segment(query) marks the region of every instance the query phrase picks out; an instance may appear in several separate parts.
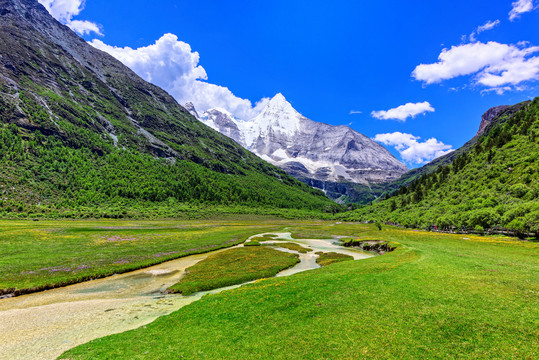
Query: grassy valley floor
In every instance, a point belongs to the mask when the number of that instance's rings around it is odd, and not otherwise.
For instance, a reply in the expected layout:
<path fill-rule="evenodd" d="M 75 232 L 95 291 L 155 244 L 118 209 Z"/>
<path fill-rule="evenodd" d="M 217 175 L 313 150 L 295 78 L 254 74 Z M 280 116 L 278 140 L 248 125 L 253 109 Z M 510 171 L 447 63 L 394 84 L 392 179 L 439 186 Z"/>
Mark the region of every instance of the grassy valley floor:
<path fill-rule="evenodd" d="M 539 320 L 539 244 L 500 237 L 462 236 L 385 228 L 381 231 L 366 225 L 303 222 L 299 224 L 278 224 L 294 234 L 296 238 L 328 238 L 332 235 L 352 236 L 358 239 L 380 240 L 398 244 L 397 249 L 385 255 L 359 261 L 347 261 L 288 277 L 263 280 L 232 290 L 208 296 L 167 316 L 162 317 L 145 327 L 96 340 L 68 351 L 61 357 L 67 359 L 179 359 L 353 359 L 363 358 L 376 359 L 428 358 L 453 359 L 532 359 L 538 356 Z"/>
<path fill-rule="evenodd" d="M 281 221 L 265 218 L 253 217 L 252 219 L 208 221 L 179 221 L 169 220 L 147 221 L 105 220 L 83 221 L 0 221 L 0 295 L 28 293 L 138 269 L 188 255 L 202 253 L 237 244 L 255 234 L 280 228 Z"/>

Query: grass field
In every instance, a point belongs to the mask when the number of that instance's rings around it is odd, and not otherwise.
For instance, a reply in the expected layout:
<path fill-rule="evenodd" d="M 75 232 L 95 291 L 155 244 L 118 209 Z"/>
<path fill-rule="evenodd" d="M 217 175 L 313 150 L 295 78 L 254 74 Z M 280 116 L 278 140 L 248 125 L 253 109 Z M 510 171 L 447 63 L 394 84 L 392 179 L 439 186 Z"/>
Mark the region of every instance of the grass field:
<path fill-rule="evenodd" d="M 319 255 L 315 262 L 321 266 L 326 266 L 335 263 L 345 261 L 354 260 L 353 256 L 332 252 L 325 253 L 321 252 L 316 253 Z"/>
<path fill-rule="evenodd" d="M 68 359 L 240 359 L 536 359 L 539 352 L 539 244 L 505 238 L 438 234 L 389 228 L 379 231 L 368 225 L 319 223 L 314 225 L 288 226 L 296 238 L 327 238 L 331 234 L 386 241 L 398 244 L 396 250 L 385 255 L 357 261 L 346 261 L 287 277 L 266 279 L 235 289 L 206 297 L 142 328 L 92 341 L 71 350 L 61 357 Z"/>
<path fill-rule="evenodd" d="M 209 290 L 239 284 L 258 279 L 275 276 L 278 272 L 294 265 L 300 261 L 297 255 L 291 254 L 265 247 L 260 247 L 252 246 L 250 247 L 241 247 L 211 255 L 206 259 L 187 269 L 186 275 L 182 278 L 180 282 L 170 287 L 167 291 L 189 295 L 201 291 Z"/>
<path fill-rule="evenodd" d="M 277 221 L 258 219 L 256 220 L 207 222 L 201 221 L 121 221 L 117 220 L 103 221 L 0 221 L 0 294 L 23 293 L 50 288 L 137 269 L 190 254 L 205 252 L 243 242 L 247 237 L 276 228 Z"/>
<path fill-rule="evenodd" d="M 307 253 L 313 250 L 295 243 L 288 242 L 286 243 L 279 243 L 275 244 L 276 246 L 287 249 L 299 252 L 300 253 Z"/>

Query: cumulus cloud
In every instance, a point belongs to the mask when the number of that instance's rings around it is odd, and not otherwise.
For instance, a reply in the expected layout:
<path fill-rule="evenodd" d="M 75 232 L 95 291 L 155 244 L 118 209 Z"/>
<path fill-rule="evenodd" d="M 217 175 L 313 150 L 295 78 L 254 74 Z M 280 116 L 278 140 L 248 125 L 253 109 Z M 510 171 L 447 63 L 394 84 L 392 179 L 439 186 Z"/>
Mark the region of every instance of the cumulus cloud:
<path fill-rule="evenodd" d="M 509 17 L 510 21 L 514 21 L 515 19 L 519 18 L 521 14 L 532 11 L 534 7 L 533 2 L 533 0 L 519 0 L 512 3 L 512 9 L 509 13 Z"/>
<path fill-rule="evenodd" d="M 374 138 L 374 140 L 383 144 L 394 147 L 400 154 L 403 161 L 409 164 L 423 164 L 453 151 L 452 146 L 443 143 L 434 138 L 427 139 L 426 141 L 420 142 L 420 137 L 405 133 L 397 132 L 391 133 L 377 134 Z"/>
<path fill-rule="evenodd" d="M 253 105 L 249 100 L 240 98 L 234 95 L 228 88 L 205 82 L 208 78 L 206 71 L 199 63 L 200 59 L 199 53 L 192 50 L 190 45 L 180 40 L 173 34 L 165 34 L 152 45 L 135 49 L 128 47 L 117 47 L 108 45 L 96 38 L 89 43 L 95 47 L 112 55 L 123 63 L 144 79 L 164 89 L 177 99 L 178 103 L 192 102 L 199 112 L 215 107 L 222 107 L 241 119 L 250 119 L 257 115 L 269 100 L 265 98 Z"/>
<path fill-rule="evenodd" d="M 428 84 L 438 83 L 444 80 L 466 75 L 474 75 L 474 83 L 492 88 L 519 84 L 525 81 L 539 80 L 539 57 L 531 56 L 539 51 L 539 46 L 529 46 L 525 43 L 520 43 L 516 45 L 509 45 L 491 41 L 487 43 L 478 42 L 454 46 L 450 49 L 443 49 L 436 63 L 418 65 L 411 75 L 416 79 Z"/>
<path fill-rule="evenodd" d="M 394 108 L 388 110 L 374 111 L 370 113 L 374 118 L 384 120 L 388 120 L 392 119 L 405 122 L 407 118 L 411 117 L 413 118 L 418 115 L 423 114 L 427 112 L 434 112 L 435 110 L 428 101 L 418 103 L 408 103 L 404 105 Z"/>
<path fill-rule="evenodd" d="M 85 4 L 85 0 L 38 0 L 48 11 L 54 18 L 68 26 L 74 31 L 82 35 L 89 34 L 93 32 L 99 35 L 103 35 L 99 25 L 89 21 L 79 20 L 72 20 L 73 17 L 79 15 L 84 8 Z"/>
<path fill-rule="evenodd" d="M 67 22 L 71 20 L 73 16 L 78 15 L 84 8 L 84 0 L 38 0 L 49 12 L 53 17 L 62 22 Z"/>

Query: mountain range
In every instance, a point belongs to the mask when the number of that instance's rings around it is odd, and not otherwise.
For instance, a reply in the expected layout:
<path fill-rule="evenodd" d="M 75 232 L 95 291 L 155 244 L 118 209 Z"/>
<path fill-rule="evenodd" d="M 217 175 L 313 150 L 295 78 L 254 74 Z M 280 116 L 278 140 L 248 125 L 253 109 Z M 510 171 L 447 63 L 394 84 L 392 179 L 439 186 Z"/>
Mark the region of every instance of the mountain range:
<path fill-rule="evenodd" d="M 377 190 L 377 185 L 395 180 L 408 171 L 407 167 L 390 154 L 388 150 L 376 142 L 346 126 L 334 126 L 308 119 L 295 110 L 280 92 L 272 98 L 255 118 L 248 120 L 238 119 L 225 109 L 213 108 L 199 114 L 191 103 L 184 105 L 192 114 L 207 125 L 227 136 L 265 160 L 277 166 L 296 178 L 314 187 L 322 189 L 331 198 L 340 202 L 371 201 L 382 193 Z"/>
<path fill-rule="evenodd" d="M 345 126 L 332 126 L 303 117 L 280 93 L 271 99 L 257 116 L 249 120 L 241 120 L 222 109 L 211 109 L 200 114 L 192 105 L 181 106 L 165 91 L 145 81 L 113 57 L 90 46 L 66 26 L 59 23 L 35 0 L 0 0 L 0 216 L 125 217 L 175 217 L 182 213 L 191 216 L 202 208 L 252 213 L 339 218 L 345 220 L 379 220 L 415 227 L 435 224 L 448 229 L 462 226 L 474 229 L 512 229 L 524 234 L 539 233 L 539 158 L 539 98 L 514 105 L 494 107 L 483 115 L 477 134 L 459 149 L 433 161 L 421 168 L 409 171 L 382 146 Z M 357 199 L 367 202 L 377 198 L 373 205 L 337 215 L 328 215 L 345 210 L 311 185 L 323 189 L 328 196 L 341 202 Z"/>

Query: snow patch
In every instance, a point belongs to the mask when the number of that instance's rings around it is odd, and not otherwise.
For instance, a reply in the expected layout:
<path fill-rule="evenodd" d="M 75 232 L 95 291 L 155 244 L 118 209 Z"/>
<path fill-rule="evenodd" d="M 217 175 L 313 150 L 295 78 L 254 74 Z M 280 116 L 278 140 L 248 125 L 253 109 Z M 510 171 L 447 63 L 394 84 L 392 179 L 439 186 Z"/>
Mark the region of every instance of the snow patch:
<path fill-rule="evenodd" d="M 287 159 L 290 160 L 290 158 L 289 156 L 284 149 L 277 149 L 272 155 L 273 158 L 283 159 Z"/>

